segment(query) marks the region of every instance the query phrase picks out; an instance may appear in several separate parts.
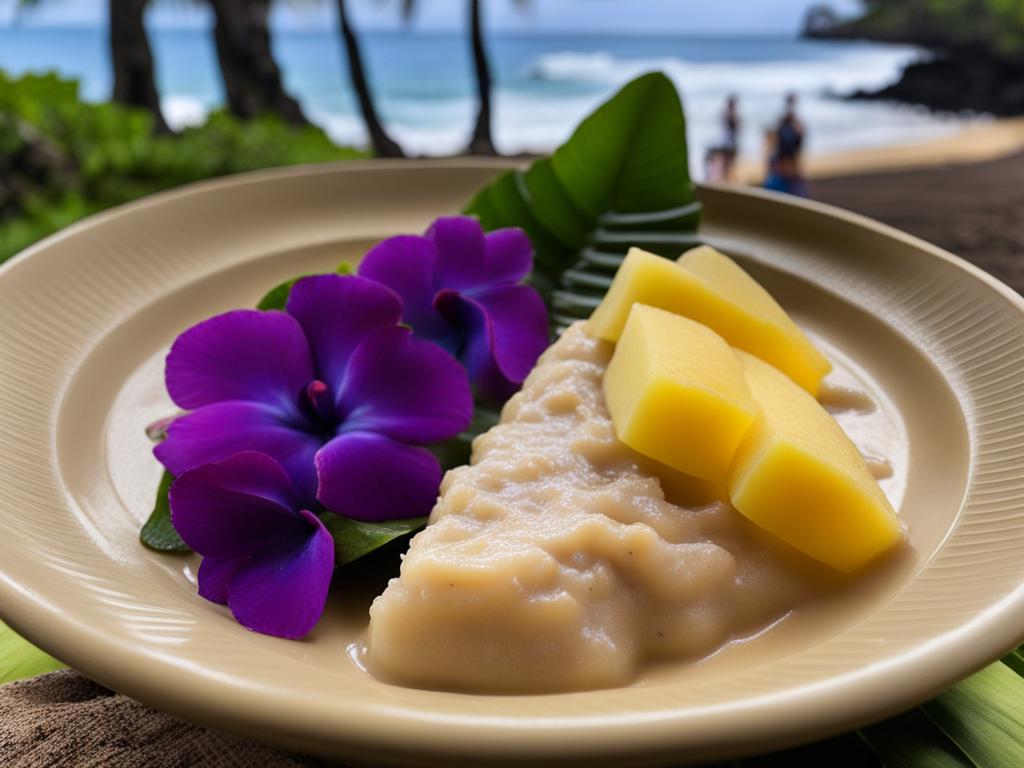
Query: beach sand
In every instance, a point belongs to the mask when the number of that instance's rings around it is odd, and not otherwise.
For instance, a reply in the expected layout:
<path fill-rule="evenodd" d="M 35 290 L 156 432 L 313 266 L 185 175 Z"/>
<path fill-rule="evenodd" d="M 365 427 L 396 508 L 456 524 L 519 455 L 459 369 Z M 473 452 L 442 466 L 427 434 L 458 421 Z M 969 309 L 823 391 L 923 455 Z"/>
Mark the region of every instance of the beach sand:
<path fill-rule="evenodd" d="M 857 212 L 891 225 L 936 244 L 990 272 L 1019 292 L 1024 294 L 1024 150 L 1012 155 L 974 163 L 960 162 L 913 170 L 876 171 L 871 173 L 813 180 L 810 195 L 815 199 Z"/>
<path fill-rule="evenodd" d="M 812 198 L 869 216 L 930 241 L 994 274 L 1020 293 L 1024 293 L 1024 117 L 974 122 L 957 134 L 928 142 L 807 157 L 805 164 Z M 752 162 L 741 162 L 738 171 L 743 183 L 759 184 L 764 170 Z"/>
<path fill-rule="evenodd" d="M 810 155 L 804 160 L 805 174 L 811 179 L 925 168 L 937 166 L 980 162 L 1005 157 L 1024 150 L 1024 116 L 1019 118 L 983 119 L 966 125 L 964 129 L 949 136 L 913 144 L 902 144 L 834 153 Z M 758 183 L 763 179 L 765 163 L 745 156 L 738 164 L 737 175 L 739 180 L 746 183 Z"/>

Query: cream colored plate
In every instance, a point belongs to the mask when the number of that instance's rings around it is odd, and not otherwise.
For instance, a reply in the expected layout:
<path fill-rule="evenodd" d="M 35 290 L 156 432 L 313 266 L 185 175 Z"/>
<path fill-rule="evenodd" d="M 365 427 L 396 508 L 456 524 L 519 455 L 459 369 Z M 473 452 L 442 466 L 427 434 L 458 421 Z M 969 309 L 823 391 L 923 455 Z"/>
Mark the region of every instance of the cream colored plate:
<path fill-rule="evenodd" d="M 351 163 L 249 175 L 186 188 L 100 215 L 41 243 L 0 270 L 0 615 L 34 642 L 100 682 L 174 714 L 289 748 L 354 760 L 444 765 L 560 758 L 588 765 L 710 758 L 765 750 L 847 729 L 913 705 L 1002 654 L 1024 637 L 1024 301 L 1008 288 L 945 252 L 865 219 L 814 204 L 719 188 L 703 190 L 706 237 L 744 261 L 819 339 L 842 356 L 895 417 L 910 449 L 900 475 L 901 513 L 912 529 L 913 554 L 840 604 L 813 607 L 776 630 L 697 666 L 666 666 L 630 688 L 549 696 L 489 697 L 404 689 L 376 682 L 354 664 L 347 649 L 365 626 L 368 601 L 383 584 L 381 573 L 361 572 L 358 587 L 337 589 L 326 618 L 305 643 L 252 635 L 194 593 L 194 559 L 150 554 L 136 540 L 159 477 L 141 426 L 170 407 L 161 383 L 162 356 L 178 331 L 212 313 L 254 303 L 264 289 L 291 275 L 330 268 L 388 234 L 418 231 L 437 214 L 454 212 L 500 166 L 466 160 L 453 163 Z"/>

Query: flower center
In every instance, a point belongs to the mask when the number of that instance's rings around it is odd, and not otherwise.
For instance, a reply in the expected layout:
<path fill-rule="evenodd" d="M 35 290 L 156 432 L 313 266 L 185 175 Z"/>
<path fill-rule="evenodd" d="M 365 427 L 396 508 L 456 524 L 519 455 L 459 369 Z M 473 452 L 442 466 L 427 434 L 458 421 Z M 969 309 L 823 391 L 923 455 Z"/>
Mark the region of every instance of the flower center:
<path fill-rule="evenodd" d="M 314 418 L 325 425 L 332 425 L 336 421 L 330 389 L 326 383 L 316 378 L 308 384 L 305 391 L 306 404 Z"/>
<path fill-rule="evenodd" d="M 463 352 L 470 335 L 465 319 L 462 315 L 461 296 L 459 292 L 452 289 L 443 288 L 435 294 L 432 304 L 433 308 L 444 320 L 448 329 L 446 333 L 432 337 L 433 341 L 455 357 L 459 358 Z"/>

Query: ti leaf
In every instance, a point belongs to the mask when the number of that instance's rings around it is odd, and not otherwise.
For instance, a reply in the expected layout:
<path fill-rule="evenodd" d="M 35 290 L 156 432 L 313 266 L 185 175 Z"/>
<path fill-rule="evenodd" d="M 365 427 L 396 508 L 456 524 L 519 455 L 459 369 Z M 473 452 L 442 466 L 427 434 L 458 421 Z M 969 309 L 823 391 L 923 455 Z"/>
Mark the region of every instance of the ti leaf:
<path fill-rule="evenodd" d="M 589 315 L 604 295 L 629 246 L 637 245 L 670 258 L 699 243 L 696 233 L 701 211 L 688 170 L 685 120 L 679 96 L 671 82 L 662 73 L 650 73 L 632 81 L 581 123 L 571 137 L 551 157 L 537 160 L 526 171 L 516 170 L 502 174 L 477 194 L 465 211 L 478 217 L 486 230 L 519 226 L 529 235 L 536 253 L 531 281 L 546 298 L 556 330 Z"/>
<path fill-rule="evenodd" d="M 286 306 L 288 297 L 293 286 L 298 280 L 311 275 L 300 275 L 283 282 L 279 284 L 266 293 L 258 303 L 257 308 L 261 310 L 284 310 Z M 338 274 L 347 275 L 352 274 L 352 266 L 347 262 L 341 263 L 336 271 Z"/>
<path fill-rule="evenodd" d="M 1013 651 L 1002 659 L 1002 662 L 1007 665 L 1019 675 L 1024 676 L 1024 649 L 1018 648 Z"/>
<path fill-rule="evenodd" d="M 172 525 L 168 497 L 169 489 L 175 478 L 165 470 L 162 476 L 157 492 L 153 510 L 140 532 L 140 539 L 144 545 L 151 549 L 163 552 L 187 552 L 191 549 L 186 545 Z"/>
<path fill-rule="evenodd" d="M 0 684 L 31 677 L 62 668 L 63 664 L 30 644 L 0 620 Z"/>
<path fill-rule="evenodd" d="M 427 517 L 379 522 L 367 522 L 350 519 L 330 512 L 320 514 L 320 518 L 334 539 L 335 549 L 335 566 L 341 566 L 352 562 L 396 539 L 412 533 L 426 525 Z"/>
<path fill-rule="evenodd" d="M 861 737 L 886 768 L 975 768 L 974 763 L 918 708 L 902 715 L 864 729 L 860 733 Z"/>
<path fill-rule="evenodd" d="M 922 706 L 924 713 L 978 766 L 1024 766 L 1024 679 L 1008 666 L 1001 663 L 994 663 Z"/>

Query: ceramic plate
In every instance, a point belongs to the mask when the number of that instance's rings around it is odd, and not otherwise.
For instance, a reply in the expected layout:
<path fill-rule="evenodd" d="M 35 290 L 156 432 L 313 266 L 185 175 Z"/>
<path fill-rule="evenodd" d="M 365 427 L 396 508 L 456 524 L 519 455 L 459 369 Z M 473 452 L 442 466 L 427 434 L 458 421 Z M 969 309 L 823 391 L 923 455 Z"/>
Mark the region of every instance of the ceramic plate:
<path fill-rule="evenodd" d="M 185 188 L 96 216 L 30 249 L 0 270 L 0 614 L 29 639 L 103 684 L 179 716 L 288 748 L 355 761 L 440 765 L 562 760 L 587 765 L 699 760 L 768 750 L 831 734 L 904 710 L 1000 656 L 1024 635 L 1024 301 L 1004 285 L 935 247 L 865 219 L 812 203 L 726 188 L 703 188 L 706 239 L 742 260 L 831 354 L 839 356 L 876 398 L 904 449 L 896 461 L 900 513 L 912 530 L 912 553 L 840 601 L 810 607 L 763 636 L 733 645 L 702 664 L 659 667 L 628 688 L 545 696 L 484 696 L 405 689 L 376 682 L 355 664 L 350 649 L 365 627 L 369 602 L 383 586 L 382 574 L 366 568 L 331 600 L 326 617 L 306 642 L 291 642 L 248 633 L 220 607 L 196 598 L 194 558 L 153 554 L 138 544 L 137 529 L 151 507 L 159 473 L 141 426 L 170 411 L 162 383 L 162 359 L 177 332 L 212 313 L 253 304 L 267 287 L 296 274 L 332 268 L 387 235 L 419 231 L 436 215 L 455 212 L 500 166 L 494 163 L 349 163 L 248 175 Z"/>

